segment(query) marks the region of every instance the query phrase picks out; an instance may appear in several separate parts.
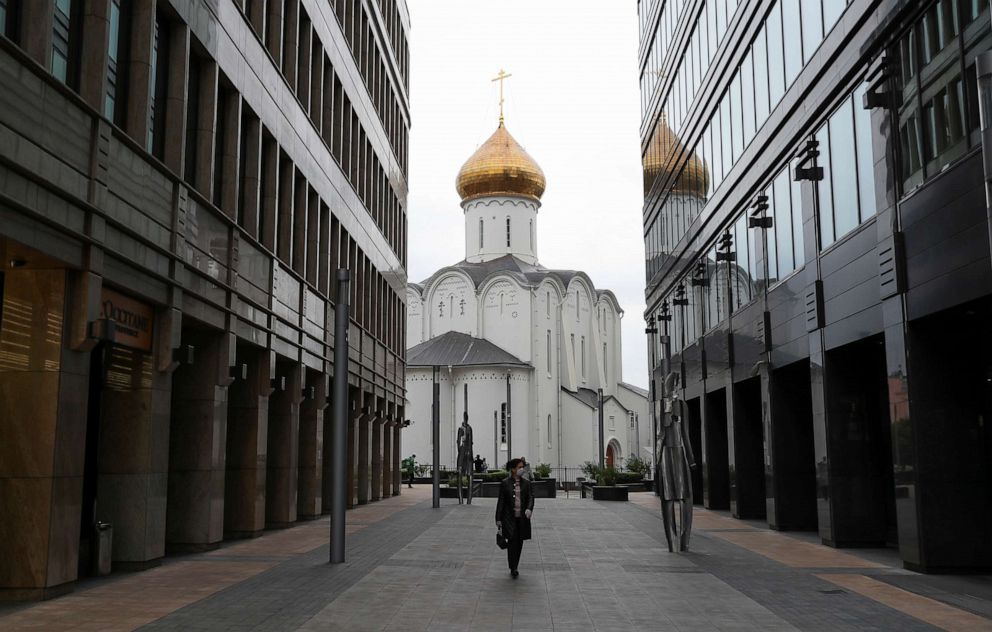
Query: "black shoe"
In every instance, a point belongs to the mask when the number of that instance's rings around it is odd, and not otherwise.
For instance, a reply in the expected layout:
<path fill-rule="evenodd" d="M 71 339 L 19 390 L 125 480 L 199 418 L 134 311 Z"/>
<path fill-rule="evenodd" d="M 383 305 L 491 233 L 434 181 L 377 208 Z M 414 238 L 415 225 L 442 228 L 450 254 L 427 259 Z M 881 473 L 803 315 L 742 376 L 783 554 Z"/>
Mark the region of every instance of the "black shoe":
<path fill-rule="evenodd" d="M 519 573 L 516 569 L 512 569 L 511 572 L 511 577 L 515 579 L 518 577 Z"/>

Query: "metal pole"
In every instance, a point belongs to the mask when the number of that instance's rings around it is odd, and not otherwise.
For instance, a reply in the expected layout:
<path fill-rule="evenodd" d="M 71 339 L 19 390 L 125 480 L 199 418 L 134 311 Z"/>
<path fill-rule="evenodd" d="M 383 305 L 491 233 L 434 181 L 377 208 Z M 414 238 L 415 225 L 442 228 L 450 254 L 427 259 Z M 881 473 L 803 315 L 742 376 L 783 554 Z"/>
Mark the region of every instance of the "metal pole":
<path fill-rule="evenodd" d="M 512 454 L 512 435 L 511 412 L 511 372 L 508 368 L 506 378 L 506 415 L 507 437 L 507 453 L 508 461 L 513 458 Z"/>
<path fill-rule="evenodd" d="M 439 444 L 440 438 L 440 386 L 439 381 L 440 367 L 434 366 L 432 371 L 433 387 L 432 420 L 433 454 L 432 489 L 432 508 L 440 508 L 440 448 Z"/>
<path fill-rule="evenodd" d="M 653 314 L 647 318 L 647 327 L 645 331 L 649 338 L 649 415 L 652 431 L 652 454 L 651 461 L 652 473 L 657 480 L 657 465 L 656 461 L 658 434 L 658 428 L 657 419 L 655 413 L 655 403 L 657 399 L 655 374 L 656 366 L 655 354 L 657 330 Z M 655 485 L 655 493 L 658 493 L 658 485 Z M 638 450 L 640 450 L 640 446 L 638 442 Z"/>
<path fill-rule="evenodd" d="M 603 395 L 603 391 L 601 387 L 598 390 L 599 405 L 598 426 L 599 448 L 599 465 L 600 469 L 604 468 L 605 464 L 604 426 Z"/>
<path fill-rule="evenodd" d="M 494 410 L 493 424 L 494 432 L 493 430 L 494 450 L 493 468 L 500 469 L 499 462 L 499 438 L 498 415 L 498 411 Z"/>
<path fill-rule="evenodd" d="M 348 300 L 349 294 L 350 274 L 347 269 L 338 269 L 335 311 L 335 330 L 333 390 L 331 453 L 332 466 L 331 473 L 331 528 L 330 563 L 345 563 L 345 517 L 347 493 L 347 460 L 348 390 L 349 308 Z"/>

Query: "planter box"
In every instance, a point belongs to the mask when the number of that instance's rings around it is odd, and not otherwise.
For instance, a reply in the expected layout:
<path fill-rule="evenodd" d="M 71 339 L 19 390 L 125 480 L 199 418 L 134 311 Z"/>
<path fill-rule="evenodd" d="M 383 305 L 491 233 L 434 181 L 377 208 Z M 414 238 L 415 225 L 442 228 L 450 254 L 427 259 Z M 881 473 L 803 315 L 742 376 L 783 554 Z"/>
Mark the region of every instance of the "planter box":
<path fill-rule="evenodd" d="M 557 486 L 557 481 L 553 478 L 534 480 L 531 483 L 533 496 L 536 498 L 556 498 Z"/>
<path fill-rule="evenodd" d="M 614 501 L 628 501 L 628 490 L 626 487 L 618 486 L 614 487 L 602 486 L 593 486 L 593 500 Z"/>

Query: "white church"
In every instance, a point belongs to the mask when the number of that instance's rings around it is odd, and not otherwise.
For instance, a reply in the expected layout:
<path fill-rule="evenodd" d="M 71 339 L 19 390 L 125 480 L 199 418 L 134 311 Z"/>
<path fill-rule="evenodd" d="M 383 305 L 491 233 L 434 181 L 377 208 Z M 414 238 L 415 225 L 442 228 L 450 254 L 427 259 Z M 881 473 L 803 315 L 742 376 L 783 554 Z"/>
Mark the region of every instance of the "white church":
<path fill-rule="evenodd" d="M 439 368 L 441 465 L 453 468 L 456 460 L 455 434 L 465 412 L 474 431 L 474 453 L 485 459 L 491 469 L 501 468 L 510 457 L 526 457 L 529 463 L 571 468 L 599 458 L 598 409 L 603 406 L 606 463 L 620 467 L 633 454 L 650 461 L 652 440 L 646 391 L 621 381 L 621 307 L 612 291 L 598 289 L 584 271 L 549 269 L 539 264 L 536 224 L 546 180 L 540 167 L 508 132 L 501 117 L 497 131 L 462 165 L 456 184 L 465 218 L 465 260 L 440 269 L 421 283 L 410 283 L 407 290 L 408 340 L 406 382 L 409 418 L 414 422 L 404 433 L 404 457 L 416 453 L 418 462 L 429 462 L 432 454 L 431 412 L 434 369 Z"/>

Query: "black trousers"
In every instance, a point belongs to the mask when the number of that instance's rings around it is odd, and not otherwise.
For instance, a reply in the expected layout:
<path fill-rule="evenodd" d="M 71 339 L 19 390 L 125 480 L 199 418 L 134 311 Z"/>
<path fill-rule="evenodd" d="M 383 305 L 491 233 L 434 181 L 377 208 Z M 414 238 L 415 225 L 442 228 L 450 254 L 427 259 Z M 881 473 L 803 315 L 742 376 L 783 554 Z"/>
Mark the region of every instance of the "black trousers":
<path fill-rule="evenodd" d="M 517 527 L 516 531 L 517 536 L 508 541 L 507 554 L 508 564 L 510 570 L 517 570 L 522 551 L 523 541 L 519 536 L 521 532 L 521 519 L 516 517 Z"/>

